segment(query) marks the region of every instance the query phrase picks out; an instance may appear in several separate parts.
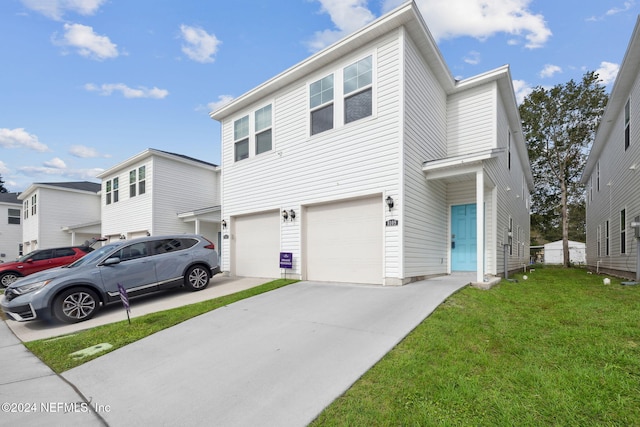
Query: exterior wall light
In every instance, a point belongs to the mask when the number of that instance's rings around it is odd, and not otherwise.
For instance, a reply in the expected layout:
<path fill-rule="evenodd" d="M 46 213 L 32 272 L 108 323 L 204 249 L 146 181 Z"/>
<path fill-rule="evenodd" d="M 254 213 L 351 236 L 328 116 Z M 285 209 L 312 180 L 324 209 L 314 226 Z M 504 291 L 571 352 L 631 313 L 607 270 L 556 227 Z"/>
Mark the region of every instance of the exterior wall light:
<path fill-rule="evenodd" d="M 296 215 L 294 210 L 292 208 L 289 212 L 289 216 L 290 216 L 292 222 L 295 219 Z"/>
<path fill-rule="evenodd" d="M 223 229 L 226 229 L 227 228 L 227 224 L 226 220 L 223 219 L 221 222 L 221 225 Z"/>
<path fill-rule="evenodd" d="M 391 196 L 387 196 L 386 200 L 385 200 L 387 205 L 389 209 L 390 212 L 393 207 L 394 207 L 394 201 L 392 197 Z"/>
<path fill-rule="evenodd" d="M 288 219 L 289 215 L 287 211 L 285 210 L 283 210 L 282 213 L 283 221 L 286 221 Z"/>

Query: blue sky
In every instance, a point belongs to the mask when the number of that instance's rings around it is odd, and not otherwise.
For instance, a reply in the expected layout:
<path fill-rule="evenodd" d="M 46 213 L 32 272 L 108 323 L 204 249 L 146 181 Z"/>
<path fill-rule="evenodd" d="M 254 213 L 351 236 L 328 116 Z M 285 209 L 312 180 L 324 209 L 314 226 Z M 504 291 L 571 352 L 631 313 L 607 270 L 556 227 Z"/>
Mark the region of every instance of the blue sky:
<path fill-rule="evenodd" d="M 97 174 L 151 147 L 194 157 L 216 164 L 220 164 L 220 127 L 207 114 L 217 106 L 244 93 L 403 3 L 399 0 L 297 0 L 269 1 L 245 0 L 1 0 L 0 7 L 0 174 L 8 191 L 21 192 L 35 182 L 94 180 Z M 415 0 L 454 77 L 465 79 L 509 63 L 519 102 L 534 86 L 548 87 L 574 80 L 579 81 L 586 71 L 597 71 L 610 91 L 640 10 L 635 0 Z"/>

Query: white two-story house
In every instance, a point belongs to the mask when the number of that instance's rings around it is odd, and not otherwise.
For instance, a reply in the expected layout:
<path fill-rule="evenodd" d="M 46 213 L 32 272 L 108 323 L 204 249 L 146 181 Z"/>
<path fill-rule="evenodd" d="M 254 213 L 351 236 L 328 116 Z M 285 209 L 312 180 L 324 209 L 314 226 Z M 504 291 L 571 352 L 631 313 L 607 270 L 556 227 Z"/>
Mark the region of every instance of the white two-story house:
<path fill-rule="evenodd" d="M 21 212 L 22 202 L 18 199 L 19 193 L 7 193 L 0 193 L 0 262 L 7 262 L 14 261 L 18 256 L 22 254 L 22 229 Z"/>
<path fill-rule="evenodd" d="M 102 235 L 109 240 L 128 239 L 150 235 L 193 233 L 202 234 L 218 246 L 220 225 L 220 201 L 219 166 L 187 156 L 154 149 L 148 149 L 97 175 L 102 181 L 101 201 L 102 225 Z"/>
<path fill-rule="evenodd" d="M 636 277 L 638 250 L 636 236 L 638 227 L 633 228 L 632 223 L 640 221 L 640 125 L 640 41 L 640 19 L 638 19 L 634 29 L 593 144 L 582 177 L 586 190 L 586 261 L 589 267 L 595 270 L 632 278 Z"/>
<path fill-rule="evenodd" d="M 100 184 L 86 181 L 72 182 L 34 183 L 17 198 L 22 201 L 22 217 L 23 223 L 22 234 L 23 250 L 25 254 L 38 249 L 75 245 L 82 245 L 87 241 L 100 236 Z"/>
<path fill-rule="evenodd" d="M 414 3 L 406 3 L 360 30 L 289 69 L 210 114 L 221 123 L 222 154 L 222 229 L 221 268 L 233 275 L 263 277 L 294 277 L 311 280 L 398 285 L 428 277 L 462 271 L 473 272 L 477 283 L 529 262 L 529 196 L 533 182 L 508 66 L 457 82 L 452 76 Z"/>

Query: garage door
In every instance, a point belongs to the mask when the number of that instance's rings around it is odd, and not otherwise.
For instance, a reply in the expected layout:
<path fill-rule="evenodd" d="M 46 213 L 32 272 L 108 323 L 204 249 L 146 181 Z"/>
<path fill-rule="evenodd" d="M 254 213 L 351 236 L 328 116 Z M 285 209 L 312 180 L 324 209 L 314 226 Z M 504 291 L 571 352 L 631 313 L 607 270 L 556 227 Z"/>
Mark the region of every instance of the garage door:
<path fill-rule="evenodd" d="M 383 270 L 383 216 L 382 197 L 377 197 L 307 207 L 306 214 L 307 227 L 306 232 L 307 276 L 308 280 L 382 284 Z"/>
<path fill-rule="evenodd" d="M 232 261 L 234 265 L 234 274 L 238 276 L 274 278 L 280 278 L 279 260 L 280 238 L 280 219 L 278 210 L 234 218 L 234 252 Z"/>

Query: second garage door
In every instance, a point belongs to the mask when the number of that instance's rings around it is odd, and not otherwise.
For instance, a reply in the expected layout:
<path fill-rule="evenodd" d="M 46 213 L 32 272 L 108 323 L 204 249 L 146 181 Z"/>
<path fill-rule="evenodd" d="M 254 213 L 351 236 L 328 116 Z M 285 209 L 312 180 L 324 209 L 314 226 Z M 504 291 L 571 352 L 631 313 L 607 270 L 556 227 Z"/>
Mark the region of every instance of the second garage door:
<path fill-rule="evenodd" d="M 234 260 L 235 268 L 234 274 L 238 276 L 276 278 L 280 278 L 279 259 L 280 220 L 278 211 L 271 211 L 262 213 L 238 217 L 234 219 Z"/>
<path fill-rule="evenodd" d="M 381 284 L 383 275 L 383 209 L 381 196 L 345 201 L 307 207 L 306 214 L 306 259 L 308 280 L 364 283 Z"/>

